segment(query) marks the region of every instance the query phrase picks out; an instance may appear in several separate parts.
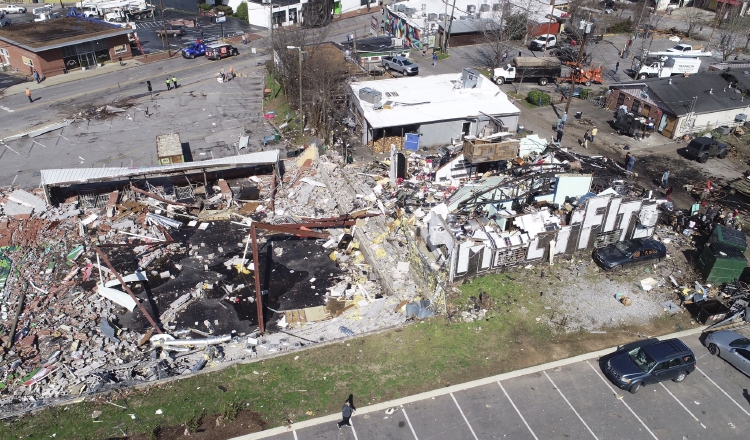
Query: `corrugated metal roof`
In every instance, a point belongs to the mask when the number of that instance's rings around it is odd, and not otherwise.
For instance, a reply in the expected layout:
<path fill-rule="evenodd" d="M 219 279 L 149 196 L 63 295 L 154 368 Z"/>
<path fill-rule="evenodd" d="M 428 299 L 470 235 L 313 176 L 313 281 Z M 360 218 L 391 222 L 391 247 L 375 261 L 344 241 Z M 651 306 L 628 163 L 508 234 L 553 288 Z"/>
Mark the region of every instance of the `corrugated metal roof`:
<path fill-rule="evenodd" d="M 242 166 L 272 164 L 277 163 L 279 159 L 279 150 L 261 152 L 195 162 L 173 164 L 169 165 L 138 167 L 96 168 L 58 169 L 41 170 L 41 186 L 83 183 L 90 181 L 100 181 L 154 174 L 165 174 L 183 171 L 225 166 Z"/>

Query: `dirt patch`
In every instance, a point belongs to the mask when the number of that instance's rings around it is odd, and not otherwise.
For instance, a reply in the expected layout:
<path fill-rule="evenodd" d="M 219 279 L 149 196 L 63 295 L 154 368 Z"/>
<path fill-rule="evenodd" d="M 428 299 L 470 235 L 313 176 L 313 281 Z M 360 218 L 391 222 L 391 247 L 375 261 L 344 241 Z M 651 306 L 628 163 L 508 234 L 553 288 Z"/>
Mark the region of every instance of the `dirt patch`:
<path fill-rule="evenodd" d="M 250 411 L 240 411 L 230 423 L 225 420 L 224 416 L 216 415 L 207 416 L 202 419 L 200 424 L 195 432 L 190 433 L 190 439 L 197 440 L 223 440 L 261 431 L 267 428 L 267 424 L 260 414 Z M 176 426 L 157 427 L 152 432 L 133 435 L 127 438 L 131 440 L 168 440 L 183 437 L 186 431 L 186 424 L 174 425 Z"/>

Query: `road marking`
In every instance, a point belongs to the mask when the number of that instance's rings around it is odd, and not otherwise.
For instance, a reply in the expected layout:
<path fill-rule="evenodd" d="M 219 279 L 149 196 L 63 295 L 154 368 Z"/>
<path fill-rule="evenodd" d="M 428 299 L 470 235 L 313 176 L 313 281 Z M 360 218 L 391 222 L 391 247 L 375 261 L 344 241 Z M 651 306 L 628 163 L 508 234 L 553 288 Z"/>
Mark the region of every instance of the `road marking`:
<path fill-rule="evenodd" d="M 715 382 L 703 372 L 700 368 L 696 367 L 697 370 L 702 374 L 723 393 L 739 408 L 747 415 L 750 416 L 750 413 L 746 410 Z"/>
<path fill-rule="evenodd" d="M 556 385 L 549 376 L 545 370 L 544 374 L 552 384 L 561 396 L 563 398 L 579 419 L 584 425 L 593 437 L 598 440 L 598 438 L 591 429 L 586 423 L 577 411 L 568 400 L 562 392 Z"/>
<path fill-rule="evenodd" d="M 683 403 L 678 399 L 674 395 L 671 391 L 669 391 L 663 383 L 659 383 L 685 410 L 692 417 L 705 429 L 707 428 Z"/>
<path fill-rule="evenodd" d="M 460 413 L 465 421 L 471 432 L 475 440 L 478 440 L 478 438 L 473 430 L 473 429 L 457 401 L 453 393 L 450 393 L 450 394 Z"/>
<path fill-rule="evenodd" d="M 11 113 L 15 111 L 4 106 L 0 106 L 0 109 L 4 110 Z"/>
<path fill-rule="evenodd" d="M 355 440 L 359 440 L 358 439 L 355 428 L 354 427 L 352 420 L 350 418 L 350 423 L 352 431 L 354 435 Z"/>
<path fill-rule="evenodd" d="M 509 401 L 523 422 L 527 428 L 534 438 L 535 440 L 539 440 L 517 407 L 507 392 L 504 388 L 502 384 L 498 381 L 498 385 L 500 386 L 506 397 Z"/>
<path fill-rule="evenodd" d="M 295 440 L 298 440 L 297 433 L 296 435 L 296 430 L 293 430 L 293 435 Z"/>
<path fill-rule="evenodd" d="M 642 420 L 627 403 L 622 398 L 618 398 L 642 425 L 652 436 L 656 440 L 658 440 L 658 438 L 648 427 Z M 613 394 L 617 395 L 617 392 L 603 376 L 587 361 L 586 362 L 589 366 L 595 373 L 609 388 L 613 393 Z"/>
<path fill-rule="evenodd" d="M 408 424 L 412 433 L 414 436 L 415 440 L 418 440 L 418 438 L 414 429 L 406 412 L 404 407 L 402 405 L 402 410 Z"/>

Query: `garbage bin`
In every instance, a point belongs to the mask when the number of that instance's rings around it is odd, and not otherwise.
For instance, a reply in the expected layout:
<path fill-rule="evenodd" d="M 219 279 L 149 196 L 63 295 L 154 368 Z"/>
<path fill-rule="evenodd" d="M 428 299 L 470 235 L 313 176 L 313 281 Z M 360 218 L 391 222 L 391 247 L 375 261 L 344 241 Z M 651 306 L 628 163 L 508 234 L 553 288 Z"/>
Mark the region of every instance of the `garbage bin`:
<path fill-rule="evenodd" d="M 517 134 L 523 134 L 525 127 L 521 125 L 517 126 Z"/>
<path fill-rule="evenodd" d="M 575 118 L 580 120 L 582 117 L 582 113 L 583 112 L 579 111 L 575 113 Z"/>

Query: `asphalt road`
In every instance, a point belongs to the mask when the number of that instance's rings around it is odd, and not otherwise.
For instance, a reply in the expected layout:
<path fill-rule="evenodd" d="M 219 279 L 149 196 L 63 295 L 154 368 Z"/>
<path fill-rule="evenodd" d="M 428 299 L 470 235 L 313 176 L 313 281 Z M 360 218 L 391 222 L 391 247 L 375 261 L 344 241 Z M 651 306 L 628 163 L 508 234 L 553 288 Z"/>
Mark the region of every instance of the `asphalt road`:
<path fill-rule="evenodd" d="M 321 424 L 266 437 L 259 433 L 242 438 L 268 438 L 278 440 L 351 439 L 359 440 L 378 439 L 452 440 L 457 439 L 633 439 L 722 439 L 745 438 L 750 430 L 750 379 L 721 359 L 710 355 L 695 335 L 682 338 L 698 357 L 698 369 L 682 383 L 667 382 L 644 387 L 635 395 L 619 389 L 607 379 L 596 358 L 459 391 L 443 393 L 397 407 L 395 413 L 371 412 L 353 416 L 353 428 L 338 429 L 329 417 Z"/>

